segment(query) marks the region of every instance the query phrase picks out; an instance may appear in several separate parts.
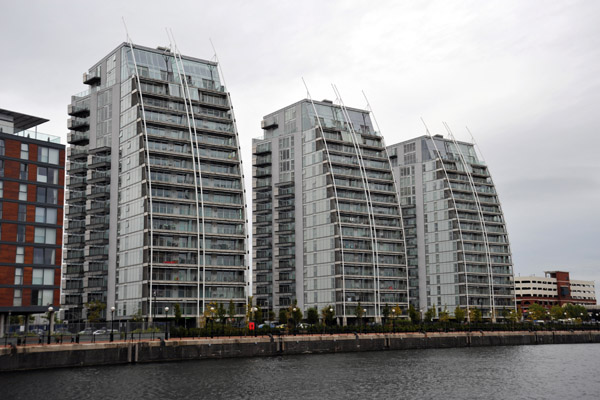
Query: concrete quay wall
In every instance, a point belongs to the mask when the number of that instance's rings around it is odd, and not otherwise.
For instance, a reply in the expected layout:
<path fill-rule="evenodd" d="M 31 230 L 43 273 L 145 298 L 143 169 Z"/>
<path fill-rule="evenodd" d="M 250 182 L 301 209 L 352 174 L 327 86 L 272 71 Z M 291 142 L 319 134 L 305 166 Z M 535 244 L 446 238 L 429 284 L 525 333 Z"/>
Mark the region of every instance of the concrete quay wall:
<path fill-rule="evenodd" d="M 470 347 L 517 345 L 589 343 L 600 343 L 600 331 L 558 331 L 556 332 L 466 332 L 432 333 L 360 334 L 328 335 L 305 335 L 273 337 L 240 337 L 205 339 L 190 339 L 157 341 L 69 344 L 19 347 L 5 347 L 0 349 L 0 371 L 9 371 L 82 366 L 89 366 L 208 359 L 348 352 Z"/>

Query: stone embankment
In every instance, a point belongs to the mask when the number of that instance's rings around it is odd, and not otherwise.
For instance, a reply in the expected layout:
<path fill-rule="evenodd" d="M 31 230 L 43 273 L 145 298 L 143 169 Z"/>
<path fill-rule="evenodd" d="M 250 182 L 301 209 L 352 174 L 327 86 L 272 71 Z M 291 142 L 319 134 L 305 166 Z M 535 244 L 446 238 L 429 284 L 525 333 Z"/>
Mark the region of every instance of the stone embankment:
<path fill-rule="evenodd" d="M 0 348 L 0 371 L 9 371 L 64 367 L 87 366 L 225 358 L 349 352 L 469 347 L 516 345 L 592 343 L 600 343 L 600 331 L 557 331 L 555 332 L 466 332 L 432 333 L 360 334 L 319 335 L 239 337 L 226 337 L 210 339 L 184 339 L 180 340 L 100 343 L 66 344 Z"/>

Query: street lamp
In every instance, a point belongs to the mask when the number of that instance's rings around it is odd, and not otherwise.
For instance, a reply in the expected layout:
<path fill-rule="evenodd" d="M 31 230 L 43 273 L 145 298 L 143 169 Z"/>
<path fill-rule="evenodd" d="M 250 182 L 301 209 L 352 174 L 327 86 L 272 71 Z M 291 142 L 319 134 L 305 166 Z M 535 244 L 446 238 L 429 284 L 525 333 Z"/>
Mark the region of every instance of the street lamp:
<path fill-rule="evenodd" d="M 169 330 L 168 332 L 169 325 L 168 316 L 169 310 L 169 306 L 165 307 L 166 318 L 167 320 L 165 326 L 165 340 L 168 340 L 169 338 Z"/>
<path fill-rule="evenodd" d="M 392 308 L 391 313 L 392 311 L 393 325 L 393 331 L 395 334 L 395 329 L 396 313 L 396 309 L 394 308 Z"/>
<path fill-rule="evenodd" d="M 366 314 L 367 312 L 366 308 L 364 309 L 363 310 L 363 325 L 365 325 Z"/>
<path fill-rule="evenodd" d="M 115 308 L 113 305 L 110 310 L 111 312 L 111 327 L 110 338 L 110 342 L 113 342 L 114 338 L 114 316 Z"/>
<path fill-rule="evenodd" d="M 47 344 L 50 344 L 51 342 L 51 326 L 53 315 L 54 310 L 52 306 L 49 306 L 48 309 L 48 333 Z"/>
<path fill-rule="evenodd" d="M 214 315 L 215 309 L 212 305 L 210 308 L 211 316 L 211 321 L 210 319 L 211 325 L 211 338 L 213 338 L 214 319 Z"/>

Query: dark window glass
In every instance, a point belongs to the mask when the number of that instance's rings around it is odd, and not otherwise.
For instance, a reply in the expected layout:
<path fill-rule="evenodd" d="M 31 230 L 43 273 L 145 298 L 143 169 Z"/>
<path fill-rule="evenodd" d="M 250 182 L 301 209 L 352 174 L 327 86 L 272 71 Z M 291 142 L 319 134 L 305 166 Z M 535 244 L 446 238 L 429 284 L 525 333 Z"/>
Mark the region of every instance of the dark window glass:
<path fill-rule="evenodd" d="M 22 243 L 26 242 L 25 241 L 25 233 L 26 227 L 23 225 L 18 225 L 17 230 L 17 242 Z"/>
<path fill-rule="evenodd" d="M 26 221 L 26 209 L 27 209 L 26 205 L 22 204 L 19 204 L 18 209 L 18 221 Z"/>
<path fill-rule="evenodd" d="M 27 164 L 21 163 L 20 166 L 20 179 L 25 180 L 29 179 L 28 178 L 28 168 Z"/>

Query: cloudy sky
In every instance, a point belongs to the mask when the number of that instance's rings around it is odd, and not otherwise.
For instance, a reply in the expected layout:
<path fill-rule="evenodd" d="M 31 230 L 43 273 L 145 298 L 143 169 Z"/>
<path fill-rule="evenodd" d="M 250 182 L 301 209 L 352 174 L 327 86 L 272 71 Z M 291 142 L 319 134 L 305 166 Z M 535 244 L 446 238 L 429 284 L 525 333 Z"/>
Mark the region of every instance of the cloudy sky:
<path fill-rule="evenodd" d="M 447 121 L 458 139 L 469 139 L 465 126 L 472 131 L 488 163 L 500 195 L 508 225 L 516 274 L 541 274 L 547 269 L 571 270 L 573 279 L 594 279 L 600 285 L 600 158 L 595 150 L 600 149 L 600 2 L 592 1 L 354 1 L 132 1 L 1 1 L 0 107 L 51 119 L 38 130 L 66 138 L 66 111 L 71 95 L 87 89 L 81 82 L 82 73 L 126 39 L 122 16 L 135 43 L 151 47 L 169 44 L 165 28 L 172 29 L 181 53 L 210 60 L 214 55 L 209 38 L 216 47 L 235 108 L 248 178 L 251 174 L 251 138 L 259 136 L 262 116 L 307 96 L 301 78 L 305 78 L 314 99 L 336 99 L 330 85 L 335 82 L 348 106 L 365 107 L 361 91 L 366 92 L 388 145 L 425 133 L 419 117 L 423 117 L 433 133 L 444 133 L 442 121 Z"/>

